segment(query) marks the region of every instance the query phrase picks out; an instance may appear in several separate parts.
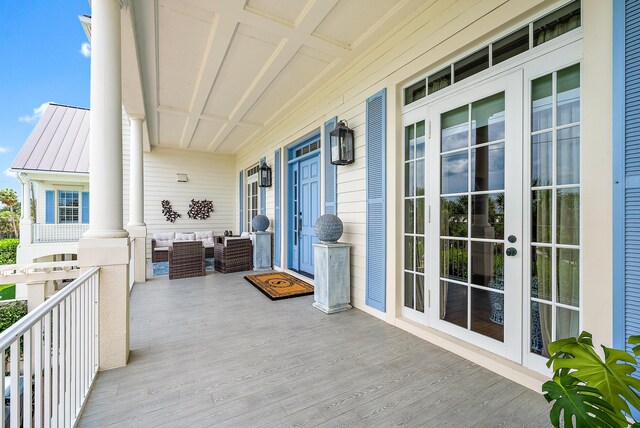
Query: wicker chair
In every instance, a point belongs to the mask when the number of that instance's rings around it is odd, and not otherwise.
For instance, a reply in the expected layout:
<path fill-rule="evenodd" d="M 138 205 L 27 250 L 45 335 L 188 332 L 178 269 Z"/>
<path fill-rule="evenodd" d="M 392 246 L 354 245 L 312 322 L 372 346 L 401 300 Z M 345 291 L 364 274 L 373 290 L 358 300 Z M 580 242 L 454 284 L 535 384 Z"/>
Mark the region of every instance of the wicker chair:
<path fill-rule="evenodd" d="M 206 275 L 205 268 L 205 249 L 200 241 L 179 241 L 173 243 L 173 246 L 169 248 L 168 254 L 169 270 L 169 279 L 174 279 L 201 276 Z"/>
<path fill-rule="evenodd" d="M 251 239 L 247 238 L 237 239 L 227 239 L 226 244 L 222 242 L 216 242 L 214 246 L 214 266 L 215 270 L 224 273 L 228 273 L 249 270 L 253 269 L 253 248 Z"/>

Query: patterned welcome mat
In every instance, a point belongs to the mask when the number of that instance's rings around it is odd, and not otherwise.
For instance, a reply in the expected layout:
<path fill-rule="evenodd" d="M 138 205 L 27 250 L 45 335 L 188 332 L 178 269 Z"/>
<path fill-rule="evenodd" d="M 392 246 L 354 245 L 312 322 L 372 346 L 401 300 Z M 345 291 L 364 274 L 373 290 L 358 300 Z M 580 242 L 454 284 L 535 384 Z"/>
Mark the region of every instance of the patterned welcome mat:
<path fill-rule="evenodd" d="M 302 296 L 313 294 L 314 290 L 313 286 L 291 275 L 280 272 L 267 273 L 255 275 L 245 276 L 245 279 L 257 288 L 264 294 L 272 300 L 276 300 Z"/>

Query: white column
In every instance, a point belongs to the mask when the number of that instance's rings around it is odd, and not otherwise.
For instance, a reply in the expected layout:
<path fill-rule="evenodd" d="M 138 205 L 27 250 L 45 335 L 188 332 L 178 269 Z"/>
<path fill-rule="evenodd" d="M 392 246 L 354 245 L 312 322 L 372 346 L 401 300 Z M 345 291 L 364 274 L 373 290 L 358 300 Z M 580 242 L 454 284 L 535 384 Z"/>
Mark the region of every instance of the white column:
<path fill-rule="evenodd" d="M 126 366 L 129 354 L 129 270 L 128 266 L 130 253 L 128 234 L 123 227 L 122 119 L 121 44 L 121 2 L 117 0 L 92 0 L 92 31 L 90 135 L 90 228 L 79 243 L 78 259 L 81 269 L 99 265 L 99 370 Z"/>
<path fill-rule="evenodd" d="M 134 282 L 139 283 L 146 282 L 146 236 L 147 232 L 144 220 L 144 174 L 143 151 L 143 128 L 144 118 L 139 116 L 130 116 L 129 119 L 131 126 L 130 146 L 129 207 L 129 220 L 127 227 L 130 237 L 134 239 L 136 243 L 132 246 L 134 253 Z"/>
<path fill-rule="evenodd" d="M 129 191 L 130 195 L 129 214 L 129 221 L 128 226 L 145 226 L 144 219 L 144 177 L 143 154 L 143 117 L 130 117 L 131 128 L 130 147 L 130 176 Z"/>
<path fill-rule="evenodd" d="M 92 46 L 90 96 L 90 189 L 92 196 L 90 200 L 90 228 L 84 237 L 91 238 L 111 238 L 128 237 L 127 232 L 123 228 L 122 132 L 122 107 L 120 2 L 116 0 L 98 0 L 92 2 L 92 29 L 91 42 Z"/>

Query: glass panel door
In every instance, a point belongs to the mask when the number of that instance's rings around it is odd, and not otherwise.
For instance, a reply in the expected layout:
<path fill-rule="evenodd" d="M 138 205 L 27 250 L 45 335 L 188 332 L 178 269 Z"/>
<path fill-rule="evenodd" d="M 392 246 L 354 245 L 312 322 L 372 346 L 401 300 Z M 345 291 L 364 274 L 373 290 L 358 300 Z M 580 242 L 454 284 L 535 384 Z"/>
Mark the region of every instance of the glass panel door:
<path fill-rule="evenodd" d="M 522 144 L 521 87 L 521 73 L 517 72 L 499 80 L 481 85 L 430 107 L 432 134 L 430 145 L 433 160 L 431 164 L 438 172 L 431 175 L 433 195 L 432 205 L 436 205 L 438 222 L 431 227 L 439 238 L 433 245 L 433 254 L 437 255 L 438 263 L 433 269 L 437 281 L 433 281 L 432 292 L 437 295 L 437 311 L 433 311 L 432 319 L 436 327 L 490 350 L 518 361 L 521 357 L 520 339 L 521 335 L 522 258 L 520 254 L 522 222 L 521 151 Z"/>

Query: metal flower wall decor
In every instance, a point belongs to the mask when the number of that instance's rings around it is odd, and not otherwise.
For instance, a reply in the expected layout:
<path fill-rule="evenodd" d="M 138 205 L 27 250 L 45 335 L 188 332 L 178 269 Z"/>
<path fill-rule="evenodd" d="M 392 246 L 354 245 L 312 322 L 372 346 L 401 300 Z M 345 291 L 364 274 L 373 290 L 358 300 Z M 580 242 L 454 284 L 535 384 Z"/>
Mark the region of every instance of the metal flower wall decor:
<path fill-rule="evenodd" d="M 166 221 L 169 221 L 173 223 L 178 219 L 182 215 L 173 210 L 171 203 L 167 200 L 163 200 L 161 203 L 162 207 L 162 212 L 166 219 Z"/>
<path fill-rule="evenodd" d="M 193 219 L 204 220 L 208 219 L 214 210 L 212 201 L 206 200 L 196 200 L 192 199 L 187 213 L 189 218 Z"/>

